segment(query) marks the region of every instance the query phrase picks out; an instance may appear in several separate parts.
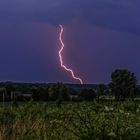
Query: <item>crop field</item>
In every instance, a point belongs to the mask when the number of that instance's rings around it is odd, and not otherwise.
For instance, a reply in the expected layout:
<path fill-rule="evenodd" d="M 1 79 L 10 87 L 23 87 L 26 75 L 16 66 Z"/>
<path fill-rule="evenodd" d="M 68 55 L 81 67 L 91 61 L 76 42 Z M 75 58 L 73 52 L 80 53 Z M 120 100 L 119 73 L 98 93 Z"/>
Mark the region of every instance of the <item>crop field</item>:
<path fill-rule="evenodd" d="M 0 140 L 123 140 L 121 139 L 128 140 L 136 140 L 140 139 L 140 104 L 135 102 L 126 101 L 124 102 L 111 102 L 113 103 L 108 102 L 104 103 L 90 102 L 83 102 L 75 103 L 71 102 L 63 103 L 59 108 L 55 103 L 39 102 L 35 102 L 23 103 L 16 106 L 10 106 L 10 105 L 3 107 L 2 105 L 0 108 Z"/>

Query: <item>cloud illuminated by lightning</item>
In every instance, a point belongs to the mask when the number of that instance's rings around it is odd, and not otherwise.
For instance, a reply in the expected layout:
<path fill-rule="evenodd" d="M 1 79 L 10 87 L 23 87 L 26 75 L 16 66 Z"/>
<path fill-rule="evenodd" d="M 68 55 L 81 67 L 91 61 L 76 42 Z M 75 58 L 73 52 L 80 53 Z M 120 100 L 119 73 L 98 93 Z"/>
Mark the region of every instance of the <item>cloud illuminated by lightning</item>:
<path fill-rule="evenodd" d="M 59 25 L 60 29 L 59 40 L 61 44 L 61 48 L 59 52 L 59 56 L 61 67 L 67 71 L 70 72 L 73 79 L 77 80 L 82 84 L 83 84 L 83 80 L 80 78 L 75 76 L 75 75 L 72 69 L 68 68 L 63 64 L 63 60 L 62 53 L 65 45 L 64 45 L 62 37 L 64 30 L 63 26 L 61 25 Z"/>

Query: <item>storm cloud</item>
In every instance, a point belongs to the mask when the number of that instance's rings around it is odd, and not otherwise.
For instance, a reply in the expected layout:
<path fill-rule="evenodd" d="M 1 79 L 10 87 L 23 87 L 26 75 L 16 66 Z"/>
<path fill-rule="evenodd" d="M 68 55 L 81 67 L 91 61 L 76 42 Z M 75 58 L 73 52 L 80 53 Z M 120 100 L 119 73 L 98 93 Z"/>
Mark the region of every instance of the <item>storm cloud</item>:
<path fill-rule="evenodd" d="M 138 34 L 140 34 L 140 11 L 139 7 L 140 5 L 140 1 L 136 0 L 82 0 L 30 0 L 1 0 L 0 3 L 0 21 L 17 21 L 22 22 L 26 21 L 33 22 L 31 21 L 42 22 L 46 22 L 50 24 L 56 25 L 61 23 L 62 24 L 69 22 L 71 19 L 75 18 L 79 18 L 84 20 L 94 25 L 105 28 Z"/>

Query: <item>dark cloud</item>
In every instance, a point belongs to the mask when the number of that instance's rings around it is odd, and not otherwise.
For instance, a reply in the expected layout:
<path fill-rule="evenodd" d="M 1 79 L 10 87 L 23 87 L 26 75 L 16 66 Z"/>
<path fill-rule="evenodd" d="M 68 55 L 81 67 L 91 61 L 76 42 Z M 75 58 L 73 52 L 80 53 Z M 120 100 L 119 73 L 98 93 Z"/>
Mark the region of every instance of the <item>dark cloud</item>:
<path fill-rule="evenodd" d="M 32 21 L 47 22 L 51 24 L 57 24 L 66 22 L 73 18 L 81 18 L 97 26 L 123 31 L 126 31 L 134 33 L 140 34 L 140 12 L 139 8 L 140 2 L 137 0 L 83 0 L 32 0 L 1 0 L 0 3 L 0 21 L 6 20 L 15 21 Z"/>

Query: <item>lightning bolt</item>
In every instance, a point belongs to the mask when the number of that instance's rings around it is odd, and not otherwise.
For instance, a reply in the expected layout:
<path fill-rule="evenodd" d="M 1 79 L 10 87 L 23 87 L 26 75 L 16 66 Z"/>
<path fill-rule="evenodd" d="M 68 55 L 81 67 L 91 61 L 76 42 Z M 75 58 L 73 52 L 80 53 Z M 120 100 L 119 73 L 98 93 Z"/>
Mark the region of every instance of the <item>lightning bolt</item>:
<path fill-rule="evenodd" d="M 63 60 L 62 53 L 65 46 L 63 42 L 62 36 L 63 36 L 64 29 L 62 25 L 59 25 L 60 29 L 59 40 L 61 44 L 61 49 L 59 51 L 59 55 L 60 63 L 62 68 L 70 73 L 73 79 L 77 80 L 82 84 L 83 84 L 83 80 L 80 78 L 75 76 L 75 75 L 72 69 L 68 68 L 63 64 Z"/>

